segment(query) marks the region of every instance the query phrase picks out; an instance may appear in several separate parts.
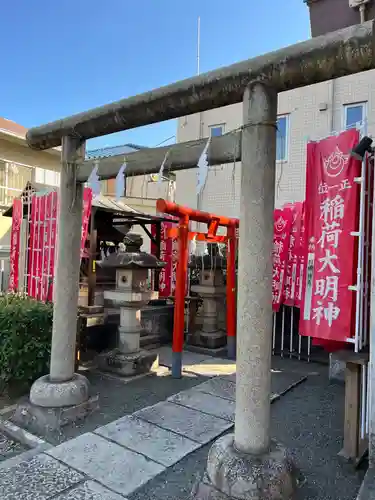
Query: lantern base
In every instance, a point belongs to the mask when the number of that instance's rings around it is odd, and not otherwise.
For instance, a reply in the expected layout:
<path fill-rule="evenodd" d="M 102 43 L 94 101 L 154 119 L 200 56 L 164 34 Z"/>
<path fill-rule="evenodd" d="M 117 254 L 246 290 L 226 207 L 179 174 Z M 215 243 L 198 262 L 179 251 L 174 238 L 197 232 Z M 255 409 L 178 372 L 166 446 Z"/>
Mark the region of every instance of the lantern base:
<path fill-rule="evenodd" d="M 226 346 L 227 341 L 226 332 L 222 330 L 218 330 L 213 332 L 206 332 L 202 330 L 199 330 L 189 335 L 188 339 L 188 343 L 194 346 L 200 347 L 208 349 L 218 349 Z"/>
<path fill-rule="evenodd" d="M 61 382 L 55 382 L 50 379 L 49 375 L 42 377 L 34 382 L 31 388 L 29 401 L 21 402 L 17 407 L 12 420 L 21 427 L 42 435 L 46 435 L 50 432 L 58 431 L 62 427 L 66 425 L 83 419 L 94 411 L 98 409 L 99 405 L 99 399 L 98 395 L 90 395 L 89 384 L 88 380 L 83 376 L 75 373 L 71 380 Z"/>
<path fill-rule="evenodd" d="M 157 361 L 158 357 L 154 352 L 151 352 L 142 350 L 131 353 L 122 353 L 119 349 L 115 349 L 108 352 L 103 353 L 98 356 L 98 366 L 102 371 L 111 372 L 124 377 L 128 377 L 146 373 L 150 371 Z"/>

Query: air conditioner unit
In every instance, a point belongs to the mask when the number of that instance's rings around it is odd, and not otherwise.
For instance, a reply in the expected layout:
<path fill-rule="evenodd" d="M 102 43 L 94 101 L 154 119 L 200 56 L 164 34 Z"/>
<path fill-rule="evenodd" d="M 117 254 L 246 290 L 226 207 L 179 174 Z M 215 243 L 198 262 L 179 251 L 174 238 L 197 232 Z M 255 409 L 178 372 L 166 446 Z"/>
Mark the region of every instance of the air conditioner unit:
<path fill-rule="evenodd" d="M 370 3 L 371 0 L 349 0 L 349 7 L 354 8 L 358 8 L 362 5 L 369 3 Z"/>

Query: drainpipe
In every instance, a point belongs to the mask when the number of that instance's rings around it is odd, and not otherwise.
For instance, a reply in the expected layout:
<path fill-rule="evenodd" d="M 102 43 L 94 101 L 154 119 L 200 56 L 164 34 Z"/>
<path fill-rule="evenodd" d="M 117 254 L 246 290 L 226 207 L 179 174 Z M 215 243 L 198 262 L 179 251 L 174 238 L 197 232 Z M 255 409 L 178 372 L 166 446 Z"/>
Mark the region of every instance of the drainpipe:
<path fill-rule="evenodd" d="M 330 109 L 330 124 L 329 122 L 330 133 L 333 133 L 334 131 L 334 105 L 335 85 L 335 79 L 333 79 L 332 81 L 331 79 L 330 92 Z"/>
<path fill-rule="evenodd" d="M 199 77 L 200 73 L 200 31 L 201 33 L 200 26 L 200 16 L 198 17 L 197 32 L 197 74 Z M 199 112 L 199 122 L 198 139 L 201 139 L 203 136 L 203 116 L 204 116 L 203 112 Z M 200 192 L 202 193 L 196 195 L 197 198 L 196 203 L 196 207 L 199 211 L 202 207 L 201 206 L 201 198 L 204 192 Z M 198 233 L 199 230 L 199 223 L 195 221 L 195 228 Z"/>

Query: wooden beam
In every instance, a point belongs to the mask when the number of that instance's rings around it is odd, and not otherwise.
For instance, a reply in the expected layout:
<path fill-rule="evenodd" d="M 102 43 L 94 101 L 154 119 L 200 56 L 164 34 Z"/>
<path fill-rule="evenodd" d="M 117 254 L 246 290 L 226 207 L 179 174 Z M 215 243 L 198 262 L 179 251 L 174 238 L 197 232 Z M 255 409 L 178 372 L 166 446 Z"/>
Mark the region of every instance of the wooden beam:
<path fill-rule="evenodd" d="M 141 226 L 149 238 L 150 238 L 151 242 L 157 246 L 158 245 L 157 240 L 158 239 L 154 237 L 151 232 L 144 223 L 140 223 L 139 225 Z"/>
<path fill-rule="evenodd" d="M 158 173 L 161 165 L 167 153 L 169 153 L 164 168 L 165 171 L 175 171 L 196 168 L 198 161 L 207 142 L 208 137 L 202 139 L 156 148 L 146 148 L 126 155 L 126 177 L 149 174 Z M 231 163 L 241 160 L 241 129 L 224 135 L 220 137 L 212 137 L 207 153 L 207 158 L 210 166 Z M 103 180 L 115 178 L 124 162 L 124 155 L 120 155 L 99 159 L 98 174 L 100 180 Z M 77 177 L 77 182 L 86 183 L 95 165 L 95 160 L 87 160 L 78 168 Z"/>
<path fill-rule="evenodd" d="M 346 363 L 345 386 L 345 404 L 344 427 L 344 436 L 343 447 L 338 455 L 347 460 L 355 460 L 358 458 L 360 429 L 360 385 L 361 381 L 360 374 L 360 365 L 354 363 L 348 362 Z"/>
<path fill-rule="evenodd" d="M 374 21 L 369 21 L 360 25 L 352 26 L 311 39 L 279 50 L 250 59 L 135 96 L 62 119 L 29 130 L 26 137 L 30 148 L 41 150 L 59 146 L 63 136 L 79 137 L 84 140 L 138 127 L 241 102 L 246 87 L 253 81 L 265 81 L 278 92 L 289 90 L 368 70 L 375 68 L 374 45 Z"/>

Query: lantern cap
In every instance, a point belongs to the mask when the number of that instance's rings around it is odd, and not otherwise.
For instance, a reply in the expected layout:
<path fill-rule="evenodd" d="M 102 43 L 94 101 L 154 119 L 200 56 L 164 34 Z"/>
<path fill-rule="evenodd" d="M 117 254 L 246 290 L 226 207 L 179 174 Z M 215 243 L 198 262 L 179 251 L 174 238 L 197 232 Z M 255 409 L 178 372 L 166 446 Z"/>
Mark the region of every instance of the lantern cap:
<path fill-rule="evenodd" d="M 130 232 L 124 237 L 125 250 L 117 253 L 110 254 L 103 262 L 101 265 L 104 268 L 129 269 L 160 269 L 165 267 L 166 263 L 161 261 L 155 256 L 147 252 L 144 252 L 140 250 L 143 243 L 143 238 L 140 234 Z"/>

